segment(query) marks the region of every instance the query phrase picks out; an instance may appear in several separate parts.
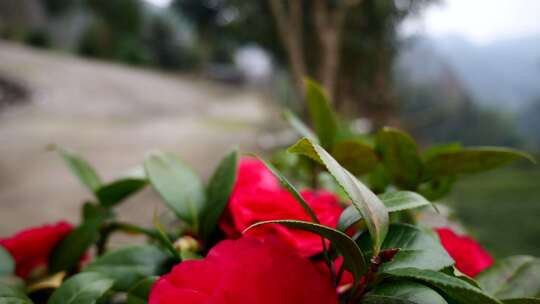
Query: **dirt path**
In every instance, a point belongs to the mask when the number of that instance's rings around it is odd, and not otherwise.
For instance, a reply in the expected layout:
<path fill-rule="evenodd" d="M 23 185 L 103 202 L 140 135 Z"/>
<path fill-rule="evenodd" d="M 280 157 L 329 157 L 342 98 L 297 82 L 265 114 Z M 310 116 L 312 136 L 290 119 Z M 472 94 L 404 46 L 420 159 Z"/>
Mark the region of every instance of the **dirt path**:
<path fill-rule="evenodd" d="M 0 42 L 0 74 L 16 79 L 31 89 L 31 103 L 0 113 L 0 237 L 27 226 L 65 218 L 77 222 L 80 202 L 91 197 L 69 173 L 56 154 L 45 150 L 48 144 L 55 143 L 77 150 L 91 162 L 106 180 L 140 163 L 148 151 L 159 149 L 178 152 L 182 158 L 204 176 L 208 174 L 223 153 L 235 144 L 247 150 L 256 150 L 256 139 L 263 125 L 275 117 L 261 96 L 244 90 L 227 88 L 201 81 L 121 66 L 79 59 L 61 54 L 38 51 Z M 149 222 L 157 202 L 149 189 L 123 205 L 124 216 L 138 222 Z"/>

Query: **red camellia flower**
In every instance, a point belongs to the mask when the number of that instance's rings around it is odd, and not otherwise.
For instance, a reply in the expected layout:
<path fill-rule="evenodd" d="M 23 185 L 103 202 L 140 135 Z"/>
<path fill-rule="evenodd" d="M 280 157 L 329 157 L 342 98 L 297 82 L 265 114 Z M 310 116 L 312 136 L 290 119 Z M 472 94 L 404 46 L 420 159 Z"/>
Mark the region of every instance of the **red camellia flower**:
<path fill-rule="evenodd" d="M 456 266 L 460 271 L 469 276 L 473 277 L 475 276 L 492 265 L 494 261 L 490 254 L 486 251 L 473 239 L 467 236 L 462 236 L 457 234 L 449 228 L 438 228 L 436 230 L 440 238 L 442 244 L 449 254 L 456 262 Z"/>
<path fill-rule="evenodd" d="M 238 238 L 246 228 L 258 222 L 272 220 L 281 220 L 285 219 L 311 221 L 311 219 L 302 207 L 288 191 L 280 187 L 279 182 L 260 160 L 245 158 L 240 161 L 238 178 L 226 210 L 220 222 L 220 226 L 228 238 Z M 302 256 L 312 256 L 322 251 L 322 243 L 320 237 L 312 233 L 296 229 L 287 228 L 280 225 L 265 225 L 248 232 L 251 236 L 260 237 L 272 234 L 294 246 Z M 337 198 L 334 194 L 324 191 L 302 191 L 301 194 L 313 210 L 322 224 L 331 227 L 335 227 L 342 211 Z"/>
<path fill-rule="evenodd" d="M 331 279 L 319 273 L 308 259 L 302 257 L 292 248 L 280 240 L 272 236 L 261 239 L 257 239 L 247 236 L 236 240 L 224 240 L 212 249 L 204 260 L 191 260 L 183 262 L 173 268 L 171 272 L 158 280 L 153 287 L 149 299 L 149 304 L 242 304 L 246 303 L 269 304 L 338 304 L 337 295 L 331 283 Z"/>
<path fill-rule="evenodd" d="M 72 229 L 72 225 L 66 222 L 62 221 L 55 224 L 46 225 L 39 227 L 30 228 L 22 231 L 9 238 L 0 239 L 0 246 L 2 246 L 11 254 L 15 261 L 16 265 L 16 274 L 22 278 L 26 278 L 35 268 L 46 264 L 50 254 L 54 248 Z"/>

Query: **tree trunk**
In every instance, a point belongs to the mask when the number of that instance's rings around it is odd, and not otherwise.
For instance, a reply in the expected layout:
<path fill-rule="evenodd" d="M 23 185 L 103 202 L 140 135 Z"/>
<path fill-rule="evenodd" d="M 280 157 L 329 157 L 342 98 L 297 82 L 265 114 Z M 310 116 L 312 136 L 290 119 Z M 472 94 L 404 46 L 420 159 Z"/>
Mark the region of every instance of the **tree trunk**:
<path fill-rule="evenodd" d="M 320 65 L 318 70 L 319 78 L 323 87 L 331 100 L 335 100 L 336 96 L 336 84 L 339 73 L 339 69 L 341 50 L 341 36 L 343 29 L 347 7 L 347 4 L 341 4 L 333 9 L 329 8 L 325 0 L 314 0 L 314 14 L 315 24 L 321 47 L 322 52 Z"/>
<path fill-rule="evenodd" d="M 303 31 L 303 15 L 302 0 L 288 0 L 289 5 L 287 9 L 281 0 L 269 0 L 269 4 L 277 25 L 279 35 L 283 42 L 287 53 L 295 86 L 300 96 L 304 97 L 304 85 L 303 80 L 307 73 L 306 62 L 305 64 L 303 41 L 302 37 Z"/>

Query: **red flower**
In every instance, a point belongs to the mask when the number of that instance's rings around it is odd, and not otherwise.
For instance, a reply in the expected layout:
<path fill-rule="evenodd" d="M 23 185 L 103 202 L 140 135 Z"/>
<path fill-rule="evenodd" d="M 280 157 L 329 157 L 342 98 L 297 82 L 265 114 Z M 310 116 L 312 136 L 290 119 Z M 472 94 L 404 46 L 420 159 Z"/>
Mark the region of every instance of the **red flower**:
<path fill-rule="evenodd" d="M 469 276 L 473 277 L 475 276 L 492 265 L 494 261 L 490 254 L 486 251 L 473 239 L 467 236 L 457 235 L 455 232 L 448 228 L 438 228 L 436 231 L 440 238 L 442 244 L 449 254 L 456 262 L 456 266 L 460 271 Z"/>
<path fill-rule="evenodd" d="M 215 246 L 204 260 L 192 260 L 186 261 L 174 267 L 170 273 L 160 278 L 153 287 L 149 299 L 149 304 L 173 304 L 177 303 L 194 304 L 242 304 L 246 303 L 269 304 L 338 304 L 337 294 L 332 286 L 330 277 L 324 276 L 318 272 L 308 259 L 301 257 L 290 247 L 276 238 L 270 237 L 263 239 L 257 239 L 249 237 L 244 237 L 237 240 L 226 240 Z"/>
<path fill-rule="evenodd" d="M 15 261 L 16 265 L 16 274 L 22 278 L 26 278 L 35 268 L 46 264 L 50 254 L 54 248 L 72 229 L 72 225 L 66 222 L 62 221 L 52 225 L 46 225 L 39 227 L 30 228 L 22 231 L 9 238 L 0 239 L 0 246 L 3 246 L 11 254 Z"/>
<path fill-rule="evenodd" d="M 220 226 L 228 238 L 238 238 L 244 230 L 253 224 L 263 221 L 288 219 L 310 221 L 311 219 L 303 208 L 287 190 L 281 188 L 278 181 L 266 167 L 263 163 L 257 160 L 248 158 L 242 160 L 239 167 L 239 175 L 225 213 L 220 222 Z M 249 234 L 257 237 L 272 234 L 294 246 L 302 256 L 311 256 L 321 252 L 322 248 L 321 238 L 312 233 L 296 229 L 287 228 L 280 225 L 266 225 L 250 231 Z M 321 223 L 327 226 L 335 227 L 342 211 L 337 198 L 334 194 L 324 191 L 302 191 L 302 195 L 316 214 Z"/>

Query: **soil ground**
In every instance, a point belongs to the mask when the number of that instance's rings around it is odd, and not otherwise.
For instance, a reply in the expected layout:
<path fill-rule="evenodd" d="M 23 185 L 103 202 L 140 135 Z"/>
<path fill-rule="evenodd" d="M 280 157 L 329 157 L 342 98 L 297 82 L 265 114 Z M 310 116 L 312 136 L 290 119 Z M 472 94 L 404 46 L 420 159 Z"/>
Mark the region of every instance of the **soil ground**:
<path fill-rule="evenodd" d="M 276 119 L 275 112 L 263 96 L 245 89 L 227 87 L 190 77 L 173 75 L 102 62 L 85 60 L 60 53 L 39 51 L 0 41 L 0 74 L 21 84 L 29 89 L 31 100 L 23 105 L 2 110 L 0 114 L 0 236 L 9 234 L 28 226 L 64 219 L 77 223 L 80 204 L 91 196 L 70 173 L 56 153 L 46 150 L 48 144 L 59 144 L 79 152 L 94 165 L 105 180 L 115 177 L 141 163 L 147 152 L 156 149 L 176 152 L 202 176 L 207 176 L 226 151 L 235 145 L 249 151 L 257 151 L 257 140 L 263 132 L 263 127 Z M 136 222 L 150 223 L 155 207 L 164 208 L 150 189 L 146 189 L 121 207 L 122 216 Z"/>

